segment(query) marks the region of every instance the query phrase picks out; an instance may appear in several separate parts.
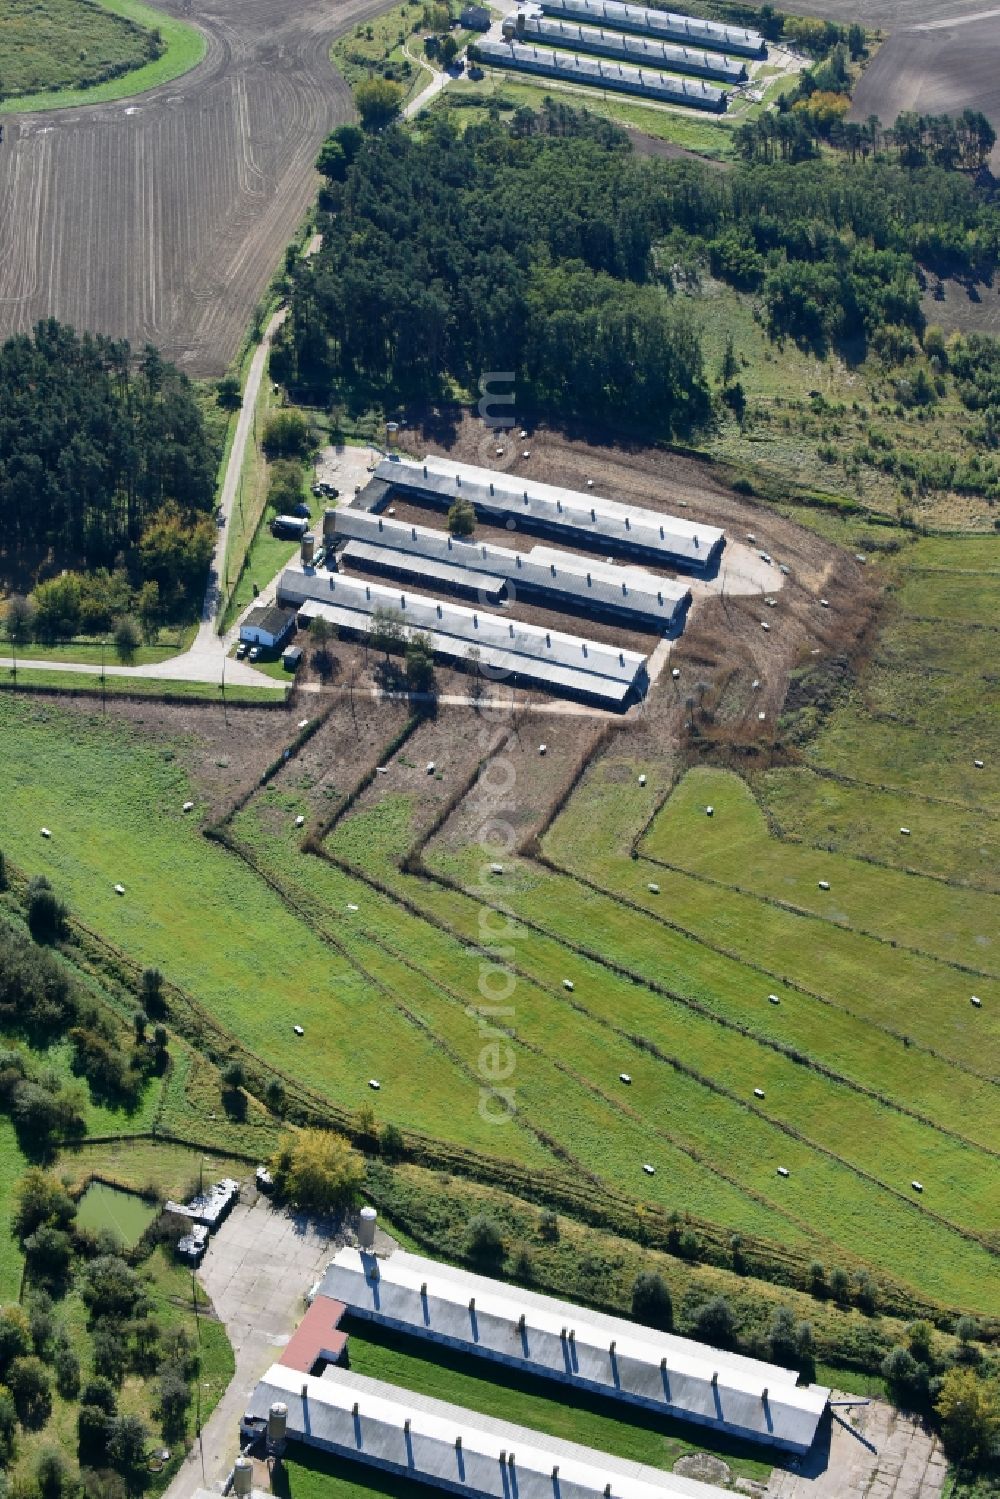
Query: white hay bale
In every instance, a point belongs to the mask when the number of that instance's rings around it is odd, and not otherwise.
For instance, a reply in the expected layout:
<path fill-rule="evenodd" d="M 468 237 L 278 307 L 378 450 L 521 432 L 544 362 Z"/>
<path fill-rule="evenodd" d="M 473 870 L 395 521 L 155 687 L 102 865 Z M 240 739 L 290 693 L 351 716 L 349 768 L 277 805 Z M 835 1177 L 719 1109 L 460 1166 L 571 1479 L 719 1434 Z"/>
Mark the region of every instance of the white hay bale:
<path fill-rule="evenodd" d="M 631 1085 L 632 1080 L 631 1075 L 625 1072 L 619 1073 L 619 1080 L 626 1085 Z"/>
<path fill-rule="evenodd" d="M 911 829 L 905 826 L 901 826 L 899 830 L 901 836 L 911 836 Z"/>
<path fill-rule="evenodd" d="M 299 1037 L 304 1036 L 304 1028 L 300 1025 L 297 1024 L 293 1026 L 294 1034 Z"/>
<path fill-rule="evenodd" d="M 380 1081 L 373 1078 L 369 1080 L 368 1087 L 374 1091 L 379 1091 L 381 1086 Z"/>
<path fill-rule="evenodd" d="M 758 712 L 758 721 L 762 722 L 766 721 L 766 712 L 762 710 Z"/>
<path fill-rule="evenodd" d="M 435 761 L 428 761 L 426 767 L 426 772 L 429 774 L 433 774 L 435 770 Z"/>
<path fill-rule="evenodd" d="M 825 891 L 830 891 L 830 882 L 821 879 L 818 883 L 818 888 Z"/>
<path fill-rule="evenodd" d="M 299 731 L 303 730 L 304 728 L 308 726 L 310 720 L 308 718 L 304 718 L 298 722 L 297 727 Z"/>
<path fill-rule="evenodd" d="M 562 981 L 564 989 L 571 992 L 574 990 L 574 985 L 573 981 L 564 978 L 564 980 Z"/>
<path fill-rule="evenodd" d="M 47 839 L 51 838 L 52 834 L 50 830 L 46 827 L 42 827 L 40 831 L 42 837 Z"/>
<path fill-rule="evenodd" d="M 705 809 L 707 817 L 712 817 L 714 814 L 714 806 L 708 804 Z"/>
<path fill-rule="evenodd" d="M 655 1168 L 652 1164 L 647 1162 L 648 1163 L 643 1163 L 642 1169 L 646 1174 L 651 1176 L 655 1174 Z"/>
<path fill-rule="evenodd" d="M 640 787 L 645 787 L 647 780 L 646 774 L 640 774 L 638 778 L 638 783 Z"/>
<path fill-rule="evenodd" d="M 125 887 L 119 883 L 114 886 L 115 893 L 121 896 L 125 896 Z"/>
<path fill-rule="evenodd" d="M 981 759 L 974 759 L 974 767 L 978 769 L 984 768 L 984 761 Z"/>
<path fill-rule="evenodd" d="M 772 993 L 768 995 L 769 1002 L 774 1005 L 779 1005 L 781 1001 L 780 1000 L 779 996 Z"/>
<path fill-rule="evenodd" d="M 765 632 L 769 632 L 770 628 L 769 623 L 765 621 L 761 621 L 761 627 Z"/>
<path fill-rule="evenodd" d="M 543 743 L 538 746 L 538 752 L 540 756 L 544 756 L 547 752 L 547 744 Z"/>
<path fill-rule="evenodd" d="M 754 1089 L 754 1096 L 759 1099 L 764 1099 L 765 1095 L 764 1090 L 758 1087 Z"/>
<path fill-rule="evenodd" d="M 650 882 L 647 887 L 649 892 L 656 895 L 660 894 L 660 887 L 658 883 Z"/>
<path fill-rule="evenodd" d="M 975 1008 L 982 1008 L 982 1001 L 980 997 L 976 995 L 972 995 L 970 1001 Z"/>
<path fill-rule="evenodd" d="M 295 824 L 296 828 L 300 828 L 304 826 L 305 819 L 304 815 L 299 814 L 295 819 Z"/>
<path fill-rule="evenodd" d="M 790 1173 L 788 1168 L 782 1167 L 777 1167 L 777 1173 L 778 1175 L 785 1178 L 789 1177 Z"/>
<path fill-rule="evenodd" d="M 672 670 L 671 675 L 674 680 L 679 679 L 681 674 L 679 668 L 675 667 Z"/>
<path fill-rule="evenodd" d="M 911 1188 L 918 1193 L 923 1193 L 923 1184 L 917 1180 L 911 1180 Z"/>
<path fill-rule="evenodd" d="M 822 597 L 819 602 L 821 607 L 826 608 L 830 607 L 828 599 Z"/>
<path fill-rule="evenodd" d="M 359 908 L 357 904 L 351 903 L 347 903 L 347 910 L 351 912 L 358 912 Z"/>
<path fill-rule="evenodd" d="M 194 802 L 190 800 L 183 802 L 182 809 L 184 813 L 190 812 L 194 807 Z"/>

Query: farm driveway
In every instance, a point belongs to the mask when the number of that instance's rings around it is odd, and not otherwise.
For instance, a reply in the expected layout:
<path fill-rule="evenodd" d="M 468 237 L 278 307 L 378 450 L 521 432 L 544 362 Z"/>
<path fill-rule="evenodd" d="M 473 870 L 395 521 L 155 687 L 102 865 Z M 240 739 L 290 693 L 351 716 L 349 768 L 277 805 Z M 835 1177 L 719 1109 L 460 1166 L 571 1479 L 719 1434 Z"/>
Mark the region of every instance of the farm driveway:
<path fill-rule="evenodd" d="M 262 1197 L 251 1206 L 239 1204 L 211 1243 L 198 1275 L 232 1344 L 236 1360 L 236 1373 L 221 1401 L 203 1429 L 205 1474 L 209 1487 L 225 1477 L 238 1453 L 238 1424 L 257 1379 L 277 1359 L 303 1313 L 303 1296 L 325 1268 L 337 1241 L 333 1226 L 318 1227 L 276 1210 Z M 165 1499 L 188 1499 L 201 1484 L 201 1461 L 197 1443 L 167 1490 Z"/>
<path fill-rule="evenodd" d="M 218 376 L 233 357 L 256 304 L 316 193 L 315 155 L 327 133 L 354 114 L 350 90 L 328 59 L 332 39 L 386 6 L 381 0 L 153 0 L 199 26 L 208 38 L 206 57 L 190 74 L 132 100 L 48 113 L 7 116 L 0 152 L 0 336 L 30 330 L 39 319 L 53 315 L 77 327 L 129 339 L 136 349 L 151 341 L 192 376 Z"/>
<path fill-rule="evenodd" d="M 820 1437 L 812 1463 L 807 1458 L 798 1472 L 776 1467 L 766 1490 L 766 1499 L 939 1499 L 944 1485 L 947 1465 L 934 1437 L 925 1432 L 920 1425 L 881 1402 L 874 1401 L 871 1405 L 832 1413 L 828 1451 Z"/>

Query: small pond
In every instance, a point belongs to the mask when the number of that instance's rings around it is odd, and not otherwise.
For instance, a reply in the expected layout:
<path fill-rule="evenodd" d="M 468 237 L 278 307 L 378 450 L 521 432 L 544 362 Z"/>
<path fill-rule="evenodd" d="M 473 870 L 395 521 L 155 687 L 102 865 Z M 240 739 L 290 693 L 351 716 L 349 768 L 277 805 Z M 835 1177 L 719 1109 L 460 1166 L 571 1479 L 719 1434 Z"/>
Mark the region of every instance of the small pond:
<path fill-rule="evenodd" d="M 79 1225 L 96 1232 L 109 1228 L 119 1239 L 126 1249 L 133 1248 L 158 1213 L 157 1205 L 146 1202 L 137 1195 L 95 1180 L 88 1187 L 79 1201 L 77 1219 Z"/>

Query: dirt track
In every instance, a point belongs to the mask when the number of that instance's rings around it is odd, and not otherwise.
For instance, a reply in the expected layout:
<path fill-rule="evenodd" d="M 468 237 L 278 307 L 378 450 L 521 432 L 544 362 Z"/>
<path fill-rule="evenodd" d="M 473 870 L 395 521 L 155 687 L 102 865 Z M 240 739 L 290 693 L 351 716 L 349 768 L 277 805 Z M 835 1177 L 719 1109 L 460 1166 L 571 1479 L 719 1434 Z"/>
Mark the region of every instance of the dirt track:
<path fill-rule="evenodd" d="M 152 341 L 192 375 L 219 375 L 235 351 L 255 305 L 315 192 L 314 158 L 326 133 L 351 115 L 350 91 L 328 61 L 333 37 L 384 6 L 383 0 L 212 0 L 172 0 L 161 7 L 197 23 L 209 38 L 206 57 L 191 73 L 132 102 L 7 118 L 0 150 L 0 336 L 30 329 L 39 318 L 52 315 L 82 328 L 128 337 L 135 347 Z"/>

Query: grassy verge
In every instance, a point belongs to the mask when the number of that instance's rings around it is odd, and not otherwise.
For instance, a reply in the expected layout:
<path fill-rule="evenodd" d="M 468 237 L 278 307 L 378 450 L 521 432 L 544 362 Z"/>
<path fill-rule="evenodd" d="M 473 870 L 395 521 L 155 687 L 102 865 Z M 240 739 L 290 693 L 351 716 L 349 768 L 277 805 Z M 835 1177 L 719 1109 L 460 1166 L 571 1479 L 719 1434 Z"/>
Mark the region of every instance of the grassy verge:
<path fill-rule="evenodd" d="M 0 672 L 0 691 L 64 692 L 98 697 L 107 696 L 146 697 L 222 703 L 221 688 L 213 684 L 154 678 L 109 676 L 103 685 L 99 675 L 42 668 L 18 668 L 16 676 L 7 668 Z M 264 687 L 233 685 L 226 688 L 225 699 L 228 704 L 257 704 L 278 705 L 283 701 L 276 690 Z"/>
<path fill-rule="evenodd" d="M 650 135 L 712 159 L 728 159 L 732 154 L 732 128 L 724 118 L 707 118 L 689 111 L 661 108 L 622 98 L 603 95 L 595 89 L 568 87 L 553 79 L 539 84 L 513 81 L 509 73 L 489 70 L 482 81 L 476 83 L 464 77 L 449 84 L 432 108 L 447 109 L 450 104 L 460 104 L 459 122 L 464 119 L 466 111 L 478 105 L 485 112 L 494 100 L 503 113 L 521 106 L 539 110 L 547 97 L 555 98 Z"/>
<path fill-rule="evenodd" d="M 132 97 L 170 82 L 194 68 L 204 56 L 207 44 L 205 37 L 197 28 L 136 0 L 100 0 L 100 4 L 114 15 L 121 16 L 160 34 L 166 45 L 161 57 L 130 72 L 89 89 L 65 89 L 6 99 L 0 102 L 0 113 L 40 112 L 112 102 Z"/>
<path fill-rule="evenodd" d="M 106 642 L 103 647 L 99 641 L 86 637 L 78 637 L 70 641 L 50 646 L 37 643 L 17 646 L 17 662 L 47 661 L 86 664 L 100 666 L 103 662 L 109 666 L 122 664 L 113 642 Z M 139 646 L 127 664 L 131 666 L 142 666 L 170 659 L 188 649 L 197 631 L 197 623 L 175 629 L 161 630 L 157 641 Z M 0 654 L 11 654 L 9 647 L 0 643 Z"/>

